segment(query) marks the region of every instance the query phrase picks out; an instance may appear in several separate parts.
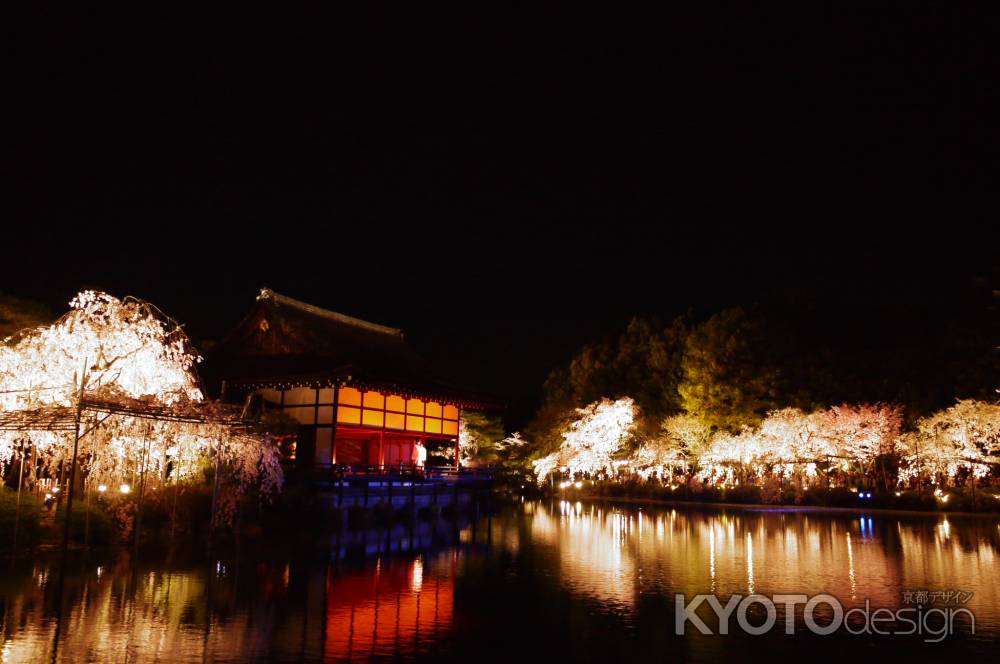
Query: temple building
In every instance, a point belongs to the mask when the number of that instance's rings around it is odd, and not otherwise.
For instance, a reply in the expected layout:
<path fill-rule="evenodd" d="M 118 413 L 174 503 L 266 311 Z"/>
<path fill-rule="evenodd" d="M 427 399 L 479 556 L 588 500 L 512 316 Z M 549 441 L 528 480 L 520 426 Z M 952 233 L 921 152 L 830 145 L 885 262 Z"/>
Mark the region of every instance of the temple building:
<path fill-rule="evenodd" d="M 213 373 L 224 382 L 227 400 L 245 399 L 255 411 L 281 411 L 285 421 L 297 424 L 295 433 L 286 438 L 285 455 L 299 466 L 325 467 L 334 464 L 361 465 L 424 465 L 428 447 L 453 449 L 449 461 L 459 465 L 459 424 L 462 408 L 487 409 L 494 404 L 444 379 L 439 371 L 416 353 L 404 339 L 402 331 L 321 308 L 263 289 L 252 308 L 235 330 L 222 341 L 212 357 Z"/>

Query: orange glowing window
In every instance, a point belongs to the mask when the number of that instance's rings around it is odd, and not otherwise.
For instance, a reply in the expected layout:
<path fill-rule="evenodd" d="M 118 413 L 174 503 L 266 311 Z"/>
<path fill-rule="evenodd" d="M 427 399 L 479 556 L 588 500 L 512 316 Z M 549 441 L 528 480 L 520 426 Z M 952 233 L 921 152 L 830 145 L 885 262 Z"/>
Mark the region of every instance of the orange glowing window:
<path fill-rule="evenodd" d="M 440 434 L 442 431 L 442 422 L 440 419 L 432 418 L 426 418 L 425 423 L 427 433 L 433 433 Z"/>
<path fill-rule="evenodd" d="M 401 397 L 397 395 L 391 395 L 387 397 L 386 406 L 386 410 L 401 412 L 405 412 L 405 400 Z"/>
<path fill-rule="evenodd" d="M 385 398 L 381 393 L 369 391 L 364 393 L 363 398 L 364 403 L 363 404 L 365 408 L 370 408 L 379 410 L 383 410 L 385 407 Z"/>
<path fill-rule="evenodd" d="M 387 428 L 403 430 L 404 428 L 404 415 L 400 413 L 386 412 L 385 415 L 385 427 Z"/>
<path fill-rule="evenodd" d="M 457 420 L 459 415 L 458 407 L 451 405 L 445 405 L 443 409 L 443 415 L 445 419 Z"/>
<path fill-rule="evenodd" d="M 360 406 L 362 402 L 360 391 L 354 388 L 348 387 L 341 387 L 339 391 L 338 403 L 341 405 L 354 406 Z"/>
<path fill-rule="evenodd" d="M 409 399 L 407 402 L 407 413 L 411 414 L 420 415 L 424 415 L 424 402 L 419 399 Z"/>
<path fill-rule="evenodd" d="M 458 435 L 458 422 L 454 421 L 447 421 L 447 420 L 443 422 L 443 429 L 442 433 L 446 435 Z"/>
<path fill-rule="evenodd" d="M 411 415 L 406 415 L 406 430 L 413 431 L 422 432 L 424 428 L 424 419 L 425 418 Z"/>
<path fill-rule="evenodd" d="M 281 404 L 281 391 L 272 389 L 263 389 L 258 392 L 264 400 L 272 404 Z"/>
<path fill-rule="evenodd" d="M 426 415 L 429 417 L 435 417 L 439 418 L 442 417 L 442 407 L 440 403 L 434 402 L 426 402 Z"/>
<path fill-rule="evenodd" d="M 334 388 L 325 388 L 319 390 L 319 404 L 332 404 L 334 400 Z"/>
<path fill-rule="evenodd" d="M 383 427 L 383 412 L 379 410 L 371 410 L 365 409 L 363 412 L 362 424 L 369 426 Z"/>
<path fill-rule="evenodd" d="M 361 420 L 361 410 L 358 408 L 338 406 L 337 417 L 337 422 L 352 424 L 360 424 Z"/>

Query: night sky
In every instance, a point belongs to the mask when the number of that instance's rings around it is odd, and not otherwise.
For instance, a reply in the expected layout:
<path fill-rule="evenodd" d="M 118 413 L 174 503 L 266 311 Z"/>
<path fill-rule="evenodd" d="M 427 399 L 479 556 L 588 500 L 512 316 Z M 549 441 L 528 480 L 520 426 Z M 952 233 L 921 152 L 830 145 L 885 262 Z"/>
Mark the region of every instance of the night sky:
<path fill-rule="evenodd" d="M 997 181 L 1000 142 L 997 25 L 977 4 L 913 3 L 694 3 L 671 14 L 585 13 L 578 3 L 474 6 L 433 14 L 424 2 L 402 10 L 368 2 L 364 14 L 327 13 L 323 2 L 268 15 L 243 5 L 192 12 L 69 14 L 39 4 L 17 29 L 16 55 L 5 79 L 3 255 L 0 259 L 0 291 L 42 300 L 60 312 L 74 292 L 87 286 L 148 299 L 185 324 L 196 341 L 218 339 L 236 324 L 262 286 L 338 311 L 402 328 L 418 349 L 463 380 L 507 400 L 511 425 L 520 426 L 536 406 L 543 378 L 582 344 L 619 331 L 635 313 L 669 318 L 690 309 L 702 316 L 726 306 L 762 302 L 784 309 L 824 310 L 857 343 L 890 343 L 901 326 L 937 326 L 943 319 L 988 326 L 990 291 L 997 286 Z"/>

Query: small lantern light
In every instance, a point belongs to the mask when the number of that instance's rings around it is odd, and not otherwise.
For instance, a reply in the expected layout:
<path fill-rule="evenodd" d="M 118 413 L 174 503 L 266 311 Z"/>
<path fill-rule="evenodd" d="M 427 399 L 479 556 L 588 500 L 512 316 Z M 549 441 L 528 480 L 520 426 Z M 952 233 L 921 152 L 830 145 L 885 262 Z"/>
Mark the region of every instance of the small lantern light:
<path fill-rule="evenodd" d="M 125 494 L 126 494 L 130 493 L 131 487 L 127 484 L 121 484 L 119 488 L 120 493 Z"/>
<path fill-rule="evenodd" d="M 97 488 L 98 492 L 102 493 L 106 492 L 108 487 L 104 484 L 99 484 Z"/>

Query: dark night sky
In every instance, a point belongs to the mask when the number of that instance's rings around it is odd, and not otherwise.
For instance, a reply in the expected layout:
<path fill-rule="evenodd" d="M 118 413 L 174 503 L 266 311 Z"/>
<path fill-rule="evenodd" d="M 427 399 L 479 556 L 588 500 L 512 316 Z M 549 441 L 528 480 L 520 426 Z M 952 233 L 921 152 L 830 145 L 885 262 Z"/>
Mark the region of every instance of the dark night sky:
<path fill-rule="evenodd" d="M 186 323 L 194 339 L 216 339 L 237 322 L 261 286 L 350 314 L 401 327 L 419 349 L 471 382 L 508 399 L 514 424 L 529 414 L 545 374 L 583 343 L 616 331 L 636 312 L 670 316 L 756 301 L 833 309 L 862 342 L 872 330 L 884 341 L 900 323 L 932 326 L 941 318 L 978 320 L 997 265 L 998 63 L 996 22 L 976 4 L 911 3 L 696 3 L 669 14 L 584 14 L 575 3 L 473 8 L 431 15 L 424 5 L 403 11 L 368 2 L 363 16 L 328 13 L 319 2 L 267 15 L 242 6 L 183 14 L 67 14 L 42 5 L 23 23 L 5 93 L 7 117 L 1 174 L 6 186 L 0 290 L 43 300 L 59 309 L 82 286 L 144 297 Z"/>

